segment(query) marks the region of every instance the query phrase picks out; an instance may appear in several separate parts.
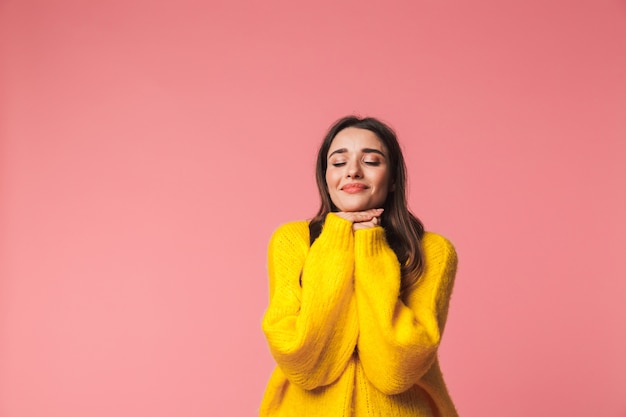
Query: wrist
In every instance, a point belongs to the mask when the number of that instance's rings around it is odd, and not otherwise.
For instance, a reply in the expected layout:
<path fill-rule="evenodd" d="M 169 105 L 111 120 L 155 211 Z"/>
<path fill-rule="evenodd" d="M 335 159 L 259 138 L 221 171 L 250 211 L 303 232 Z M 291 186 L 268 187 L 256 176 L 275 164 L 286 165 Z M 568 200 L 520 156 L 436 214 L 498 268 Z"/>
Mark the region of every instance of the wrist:
<path fill-rule="evenodd" d="M 385 250 L 387 246 L 384 229 L 380 226 L 378 226 L 364 228 L 360 229 L 355 232 L 355 254 L 362 256 L 371 256 L 376 255 Z"/>

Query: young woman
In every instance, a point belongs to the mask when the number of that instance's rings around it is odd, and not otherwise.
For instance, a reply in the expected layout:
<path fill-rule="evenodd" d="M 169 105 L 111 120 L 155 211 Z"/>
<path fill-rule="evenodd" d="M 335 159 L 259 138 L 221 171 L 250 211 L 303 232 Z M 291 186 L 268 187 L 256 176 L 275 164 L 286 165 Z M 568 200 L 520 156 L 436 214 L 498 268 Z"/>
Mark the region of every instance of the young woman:
<path fill-rule="evenodd" d="M 456 411 L 445 386 L 437 359 L 437 351 L 445 323 L 457 264 L 456 253 L 451 243 L 440 235 L 424 231 L 421 222 L 409 212 L 406 200 L 406 168 L 394 131 L 375 118 L 360 119 L 350 116 L 337 121 L 326 135 L 318 154 L 316 174 L 322 205 L 313 220 L 288 223 L 277 229 L 270 242 L 268 258 L 270 303 L 263 320 L 263 328 L 272 354 L 278 365 L 271 377 L 261 407 L 261 416 L 317 417 L 391 416 L 457 417 Z"/>

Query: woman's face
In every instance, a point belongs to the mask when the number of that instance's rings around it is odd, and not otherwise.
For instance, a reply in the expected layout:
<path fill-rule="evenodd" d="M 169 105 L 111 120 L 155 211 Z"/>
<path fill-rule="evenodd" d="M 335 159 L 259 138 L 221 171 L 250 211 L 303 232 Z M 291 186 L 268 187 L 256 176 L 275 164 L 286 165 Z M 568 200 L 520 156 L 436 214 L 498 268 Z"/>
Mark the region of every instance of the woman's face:
<path fill-rule="evenodd" d="M 390 169 L 388 165 L 388 151 L 376 134 L 369 130 L 350 127 L 339 132 L 332 141 L 327 157 L 326 183 L 331 200 L 340 211 L 349 212 L 362 211 L 374 208 L 382 208 L 386 200 L 390 186 Z"/>

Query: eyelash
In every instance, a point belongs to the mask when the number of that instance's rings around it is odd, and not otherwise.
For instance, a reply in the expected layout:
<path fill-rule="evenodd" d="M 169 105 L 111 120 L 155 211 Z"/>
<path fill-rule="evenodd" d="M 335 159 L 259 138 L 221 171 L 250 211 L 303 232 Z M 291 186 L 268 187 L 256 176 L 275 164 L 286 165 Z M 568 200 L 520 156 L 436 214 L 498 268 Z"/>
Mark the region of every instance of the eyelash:
<path fill-rule="evenodd" d="M 377 161 L 364 161 L 365 164 L 372 166 L 379 166 L 381 162 Z M 345 165 L 347 163 L 345 162 L 339 162 L 335 163 L 332 163 L 332 166 L 336 167 L 340 167 Z"/>

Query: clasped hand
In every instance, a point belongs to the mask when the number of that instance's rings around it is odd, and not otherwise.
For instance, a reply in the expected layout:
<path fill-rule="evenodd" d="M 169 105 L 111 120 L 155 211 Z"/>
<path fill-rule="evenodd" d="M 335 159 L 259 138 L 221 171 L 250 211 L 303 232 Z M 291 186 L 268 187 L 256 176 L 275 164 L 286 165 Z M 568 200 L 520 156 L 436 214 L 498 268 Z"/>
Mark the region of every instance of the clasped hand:
<path fill-rule="evenodd" d="M 380 208 L 363 211 L 353 212 L 335 212 L 336 215 L 353 223 L 353 231 L 374 227 L 380 224 L 380 218 L 382 214 L 384 209 Z"/>

